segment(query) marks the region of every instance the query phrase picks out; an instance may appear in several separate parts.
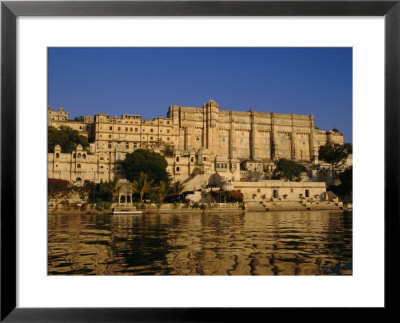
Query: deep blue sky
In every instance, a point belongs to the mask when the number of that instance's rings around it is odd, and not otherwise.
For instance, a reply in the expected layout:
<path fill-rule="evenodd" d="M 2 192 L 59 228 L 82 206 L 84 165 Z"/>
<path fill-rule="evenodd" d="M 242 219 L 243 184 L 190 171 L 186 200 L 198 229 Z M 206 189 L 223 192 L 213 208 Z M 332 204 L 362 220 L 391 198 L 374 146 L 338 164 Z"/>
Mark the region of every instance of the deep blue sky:
<path fill-rule="evenodd" d="M 222 110 L 247 110 L 252 107 L 254 111 L 303 114 L 313 114 L 315 118 L 315 125 L 324 130 L 337 128 L 344 134 L 345 142 L 352 142 L 352 48 L 347 48 L 48 48 L 48 104 L 54 109 L 63 106 L 70 114 L 70 118 L 82 115 L 93 115 L 97 113 L 106 113 L 112 116 L 124 114 L 140 114 L 145 120 L 166 115 L 169 106 L 174 104 L 178 105 L 199 107 L 210 99 L 216 100 Z"/>

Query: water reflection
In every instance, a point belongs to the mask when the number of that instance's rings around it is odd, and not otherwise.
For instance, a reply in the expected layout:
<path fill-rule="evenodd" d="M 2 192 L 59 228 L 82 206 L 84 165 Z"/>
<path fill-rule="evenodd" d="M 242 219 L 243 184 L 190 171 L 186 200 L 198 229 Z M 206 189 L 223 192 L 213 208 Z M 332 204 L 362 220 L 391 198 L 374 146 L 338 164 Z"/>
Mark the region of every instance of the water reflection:
<path fill-rule="evenodd" d="M 352 214 L 321 212 L 285 212 L 229 214 L 214 213 L 143 215 L 48 215 L 48 275 L 55 275 L 347 275 L 352 274 Z"/>

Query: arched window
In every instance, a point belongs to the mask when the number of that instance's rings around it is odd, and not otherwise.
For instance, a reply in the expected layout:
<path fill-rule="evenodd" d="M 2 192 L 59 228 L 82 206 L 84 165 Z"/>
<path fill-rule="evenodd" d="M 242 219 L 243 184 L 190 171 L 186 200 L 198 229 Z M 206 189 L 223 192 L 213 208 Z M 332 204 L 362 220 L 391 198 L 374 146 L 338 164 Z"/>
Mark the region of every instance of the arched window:
<path fill-rule="evenodd" d="M 81 154 L 79 152 L 77 155 L 78 158 L 81 158 Z"/>
<path fill-rule="evenodd" d="M 59 153 L 56 153 L 56 158 L 59 158 Z"/>
<path fill-rule="evenodd" d="M 79 177 L 77 177 L 76 180 L 77 181 L 79 182 L 83 180 Z"/>
<path fill-rule="evenodd" d="M 76 153 L 74 153 L 73 156 L 73 158 L 76 158 Z"/>
<path fill-rule="evenodd" d="M 176 157 L 176 161 L 179 162 L 179 157 Z"/>
<path fill-rule="evenodd" d="M 82 156 L 85 160 L 86 158 L 86 154 L 83 154 Z"/>
<path fill-rule="evenodd" d="M 203 157 L 203 160 L 206 161 L 207 161 L 207 157 Z"/>

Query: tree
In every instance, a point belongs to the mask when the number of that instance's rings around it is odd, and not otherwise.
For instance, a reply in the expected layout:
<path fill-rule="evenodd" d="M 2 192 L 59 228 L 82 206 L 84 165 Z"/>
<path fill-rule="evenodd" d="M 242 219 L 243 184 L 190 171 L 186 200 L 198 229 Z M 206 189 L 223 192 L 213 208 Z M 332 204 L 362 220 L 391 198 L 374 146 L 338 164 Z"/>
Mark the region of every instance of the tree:
<path fill-rule="evenodd" d="M 67 126 L 62 126 L 58 129 L 52 126 L 48 126 L 48 153 L 54 152 L 54 148 L 57 144 L 61 146 L 61 150 L 66 153 L 70 153 L 76 148 L 78 144 L 82 145 L 83 149 L 86 149 L 89 145 L 88 140 L 85 136 L 79 135 L 79 132 Z"/>
<path fill-rule="evenodd" d="M 143 198 L 144 194 L 150 192 L 150 191 L 152 188 L 153 180 L 148 181 L 148 175 L 142 172 L 141 172 L 137 181 L 136 179 L 131 185 L 132 189 L 135 193 L 139 193 L 140 197 L 140 202 L 143 203 Z"/>
<path fill-rule="evenodd" d="M 48 202 L 50 199 L 54 199 L 57 201 L 61 198 L 65 198 L 69 197 L 72 192 L 72 189 L 70 185 L 69 181 L 65 180 L 48 178 Z"/>
<path fill-rule="evenodd" d="M 344 145 L 344 149 L 348 155 L 352 154 L 352 143 L 345 143 Z"/>
<path fill-rule="evenodd" d="M 173 146 L 168 144 L 165 144 L 161 151 L 165 155 L 163 156 L 169 157 L 173 157 L 174 155 L 174 153 Z"/>
<path fill-rule="evenodd" d="M 115 176 L 112 182 L 110 182 L 111 189 L 113 198 L 113 201 L 115 201 L 118 195 L 121 188 L 121 184 L 118 176 Z"/>
<path fill-rule="evenodd" d="M 158 201 L 159 204 L 162 204 L 164 200 L 168 193 L 168 186 L 166 182 L 162 181 L 160 181 L 160 184 L 157 191 Z"/>
<path fill-rule="evenodd" d="M 333 170 L 334 169 L 342 162 L 347 158 L 348 154 L 345 150 L 345 149 L 344 145 L 332 143 L 333 142 L 327 142 L 326 144 L 319 147 L 319 154 L 318 158 L 332 165 Z"/>
<path fill-rule="evenodd" d="M 352 201 L 352 167 L 349 167 L 343 172 L 339 175 L 340 184 L 338 185 L 330 186 L 329 189 L 339 196 L 343 201 L 350 202 Z"/>
<path fill-rule="evenodd" d="M 153 181 L 158 186 L 162 180 L 163 181 L 168 184 L 169 182 L 169 177 L 168 173 L 166 169 L 168 165 L 164 157 L 158 153 L 147 150 L 142 149 L 138 149 L 131 153 L 127 153 L 125 160 L 121 162 L 122 167 L 127 179 L 131 182 L 138 181 L 141 173 L 147 174 L 148 180 Z"/>
<path fill-rule="evenodd" d="M 283 158 L 282 158 L 275 162 L 276 167 L 273 173 L 273 178 L 280 179 L 285 179 L 291 181 L 297 181 L 297 182 L 301 181 L 301 173 L 307 169 L 303 166 L 303 165 L 291 160 Z"/>
<path fill-rule="evenodd" d="M 83 122 L 84 120 L 84 116 L 78 116 L 80 117 L 76 117 L 71 121 L 79 122 Z"/>
<path fill-rule="evenodd" d="M 175 182 L 171 185 L 169 192 L 170 192 L 170 195 L 179 195 L 184 191 L 185 187 L 185 185 L 179 180 Z"/>

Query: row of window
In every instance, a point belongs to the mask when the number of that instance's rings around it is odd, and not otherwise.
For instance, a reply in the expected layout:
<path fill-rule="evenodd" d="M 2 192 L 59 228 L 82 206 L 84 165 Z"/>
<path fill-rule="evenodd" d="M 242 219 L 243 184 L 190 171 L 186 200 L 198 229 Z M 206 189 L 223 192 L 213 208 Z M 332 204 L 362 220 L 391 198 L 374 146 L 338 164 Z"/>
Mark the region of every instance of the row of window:
<path fill-rule="evenodd" d="M 154 140 L 156 139 L 152 136 L 151 135 L 150 140 Z M 112 139 L 112 135 L 110 135 L 109 134 L 108 139 Z M 170 137 L 166 137 L 168 138 L 165 140 L 169 141 L 170 139 Z M 144 141 L 145 139 L 146 141 L 146 137 L 142 137 Z M 100 134 L 99 137 L 102 138 L 102 134 Z"/>
<path fill-rule="evenodd" d="M 73 158 L 81 158 L 86 159 L 86 154 L 76 153 L 74 153 L 73 156 Z M 58 153 L 56 153 L 55 157 L 58 158 L 60 157 L 60 154 Z"/>
<path fill-rule="evenodd" d="M 135 132 L 139 132 L 139 128 L 137 128 L 129 127 L 131 128 L 125 127 L 125 131 L 128 132 L 128 131 L 133 132 L 133 131 Z M 150 133 L 154 133 L 154 129 L 152 127 L 150 130 Z M 109 128 L 110 132 L 111 130 L 112 132 L 113 128 L 111 125 Z M 142 128 L 142 132 L 145 132 L 146 130 L 146 128 Z M 121 127 L 118 127 L 117 130 L 120 131 L 121 131 Z M 167 133 L 170 133 L 170 129 L 167 129 Z M 102 128 L 104 127 L 100 126 L 100 130 L 104 129 Z M 160 133 L 162 133 L 162 129 L 160 129 Z"/>
<path fill-rule="evenodd" d="M 123 120 L 125 121 L 120 120 L 116 120 L 116 123 L 121 123 L 130 124 L 134 123 L 136 124 L 139 122 L 137 121 L 131 121 Z M 140 116 L 124 116 L 124 119 L 140 119 Z M 99 121 L 103 122 L 106 121 L 113 122 L 113 118 L 107 118 L 105 121 L 103 117 L 101 117 L 100 116 Z M 161 126 L 163 123 L 163 121 L 161 119 L 159 123 Z M 170 121 L 167 121 L 167 124 L 170 124 Z M 151 124 L 153 124 L 152 122 Z"/>
<path fill-rule="evenodd" d="M 116 166 L 115 168 L 116 170 L 120 170 L 121 168 L 120 166 Z M 76 167 L 77 168 L 81 168 L 81 164 L 77 164 Z M 100 169 L 104 169 L 104 166 L 102 165 L 100 165 Z M 58 168 L 58 164 L 56 164 L 55 167 Z M 107 169 L 108 171 L 108 168 Z"/>

